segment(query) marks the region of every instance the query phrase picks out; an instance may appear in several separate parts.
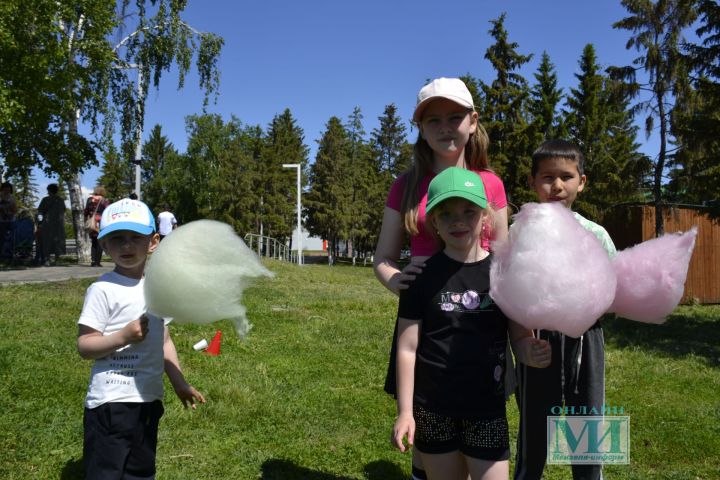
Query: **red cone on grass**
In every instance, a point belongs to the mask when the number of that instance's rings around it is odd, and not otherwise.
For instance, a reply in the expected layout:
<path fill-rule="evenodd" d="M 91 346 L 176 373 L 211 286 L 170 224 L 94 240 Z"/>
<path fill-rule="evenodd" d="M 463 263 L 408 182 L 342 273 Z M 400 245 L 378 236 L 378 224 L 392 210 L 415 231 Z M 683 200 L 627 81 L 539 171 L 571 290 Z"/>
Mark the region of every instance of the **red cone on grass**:
<path fill-rule="evenodd" d="M 216 333 L 207 349 L 206 348 L 205 353 L 214 356 L 218 356 L 220 353 L 221 340 L 222 332 L 218 330 Z"/>

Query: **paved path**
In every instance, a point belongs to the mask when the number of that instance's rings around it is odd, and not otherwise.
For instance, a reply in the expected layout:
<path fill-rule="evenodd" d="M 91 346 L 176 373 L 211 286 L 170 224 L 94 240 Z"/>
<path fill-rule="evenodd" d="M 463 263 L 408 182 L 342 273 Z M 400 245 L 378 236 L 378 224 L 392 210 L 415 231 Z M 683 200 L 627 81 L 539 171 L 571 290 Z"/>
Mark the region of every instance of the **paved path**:
<path fill-rule="evenodd" d="M 10 270 L 0 271 L 0 284 L 12 284 L 35 283 L 58 281 L 83 278 L 95 278 L 106 272 L 110 271 L 114 268 L 114 264 L 108 262 L 104 262 L 102 267 L 91 267 L 88 265 L 66 265 L 42 267 L 34 267 L 20 268 L 16 270 Z"/>

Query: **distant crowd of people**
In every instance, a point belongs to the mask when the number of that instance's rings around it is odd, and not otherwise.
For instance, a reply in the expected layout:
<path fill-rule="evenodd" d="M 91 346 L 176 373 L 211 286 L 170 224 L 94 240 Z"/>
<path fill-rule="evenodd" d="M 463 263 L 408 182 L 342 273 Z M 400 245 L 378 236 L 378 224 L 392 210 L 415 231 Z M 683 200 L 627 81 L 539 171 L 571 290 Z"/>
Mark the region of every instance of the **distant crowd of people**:
<path fill-rule="evenodd" d="M 66 254 L 66 236 L 65 223 L 66 208 L 65 199 L 59 195 L 59 185 L 55 183 L 47 185 L 47 195 L 41 199 L 34 214 L 31 209 L 20 209 L 15 197 L 12 182 L 3 182 L 0 188 L 0 260 L 8 262 L 18 259 L 25 261 L 32 259 L 32 263 L 39 266 L 48 266 L 57 262 L 61 256 Z M 83 213 L 83 226 L 91 241 L 91 266 L 96 267 L 102 266 L 103 249 L 98 240 L 99 225 L 102 214 L 106 207 L 111 204 L 104 187 L 99 185 L 95 187 L 87 199 Z M 168 204 L 164 204 L 162 210 L 157 217 L 160 240 L 169 234 L 179 225 Z M 137 199 L 137 195 L 133 192 L 127 198 Z"/>

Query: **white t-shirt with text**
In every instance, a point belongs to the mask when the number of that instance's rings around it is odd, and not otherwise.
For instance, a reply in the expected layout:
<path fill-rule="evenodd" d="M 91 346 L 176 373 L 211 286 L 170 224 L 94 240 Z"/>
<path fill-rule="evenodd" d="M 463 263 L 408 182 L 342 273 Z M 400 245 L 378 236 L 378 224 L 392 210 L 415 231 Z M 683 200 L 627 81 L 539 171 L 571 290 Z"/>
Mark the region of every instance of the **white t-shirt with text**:
<path fill-rule="evenodd" d="M 94 408 L 108 402 L 150 402 L 163 398 L 163 388 L 164 358 L 163 351 L 165 322 L 162 318 L 147 314 L 143 289 L 144 279 L 131 279 L 112 271 L 103 275 L 88 288 L 78 323 L 89 327 L 108 335 L 117 332 L 130 322 L 145 314 L 150 317 L 148 334 L 142 342 L 121 347 L 110 355 L 96 360 L 92 367 L 85 403 L 86 408 Z"/>

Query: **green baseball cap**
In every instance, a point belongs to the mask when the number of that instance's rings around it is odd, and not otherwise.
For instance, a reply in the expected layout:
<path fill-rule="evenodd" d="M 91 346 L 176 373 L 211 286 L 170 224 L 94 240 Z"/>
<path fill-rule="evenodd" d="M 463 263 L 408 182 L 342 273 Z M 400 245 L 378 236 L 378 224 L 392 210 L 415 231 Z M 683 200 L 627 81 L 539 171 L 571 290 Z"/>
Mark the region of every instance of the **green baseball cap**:
<path fill-rule="evenodd" d="M 458 167 L 448 167 L 432 179 L 429 185 L 426 209 L 427 214 L 435 207 L 445 200 L 457 197 L 465 199 L 483 208 L 487 208 L 487 200 L 482 180 L 475 172 Z"/>

